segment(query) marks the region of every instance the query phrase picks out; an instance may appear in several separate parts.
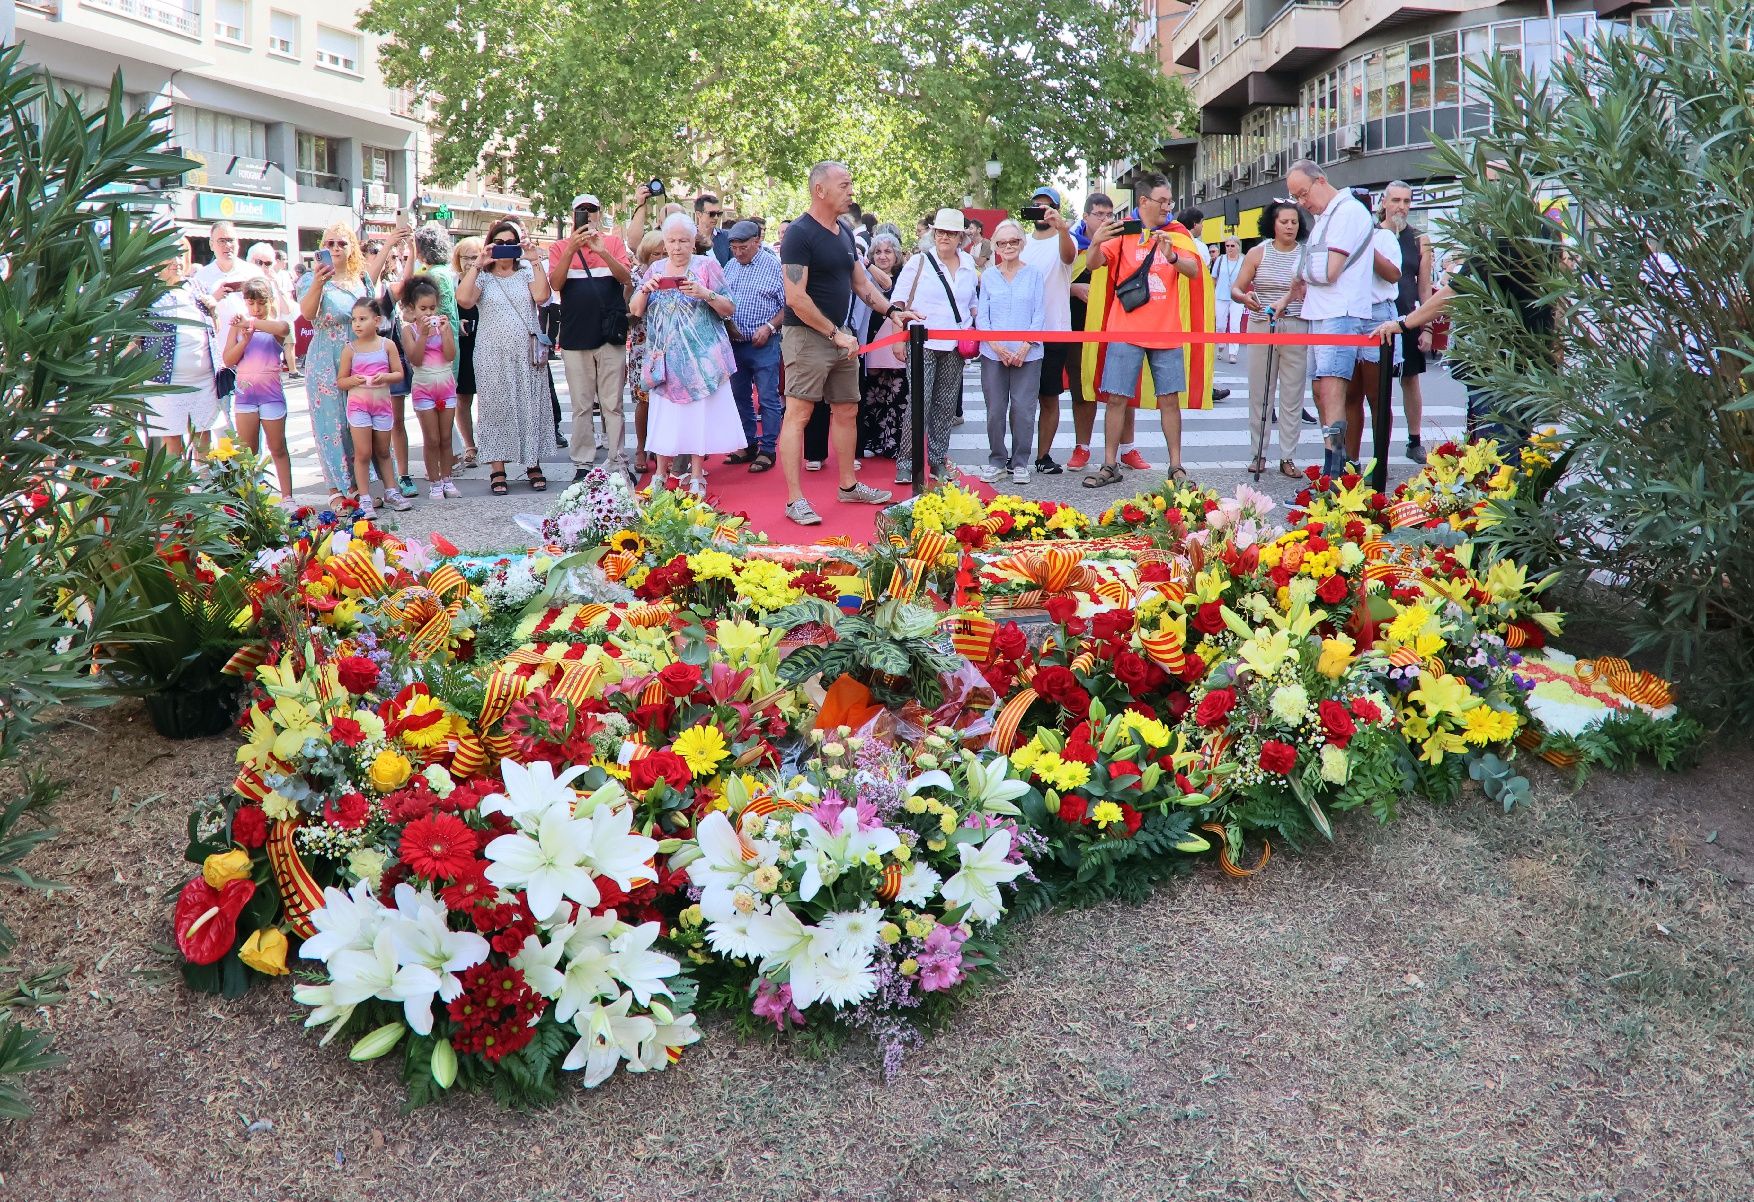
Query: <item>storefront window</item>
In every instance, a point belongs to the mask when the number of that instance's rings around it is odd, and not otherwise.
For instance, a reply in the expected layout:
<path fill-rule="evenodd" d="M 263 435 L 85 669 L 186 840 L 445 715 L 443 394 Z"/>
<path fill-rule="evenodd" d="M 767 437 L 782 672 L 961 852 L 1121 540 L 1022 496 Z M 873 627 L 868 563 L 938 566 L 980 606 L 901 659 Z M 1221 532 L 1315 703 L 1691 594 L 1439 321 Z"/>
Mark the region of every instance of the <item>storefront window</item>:
<path fill-rule="evenodd" d="M 1434 65 L 1434 105 L 1438 107 L 1454 106 L 1460 102 L 1459 63 L 1457 56 L 1458 39 L 1454 33 L 1436 36 L 1433 43 Z"/>
<path fill-rule="evenodd" d="M 1429 39 L 1421 39 L 1408 46 L 1409 64 L 1408 106 L 1411 111 L 1429 108 L 1432 102 L 1431 47 Z"/>
<path fill-rule="evenodd" d="M 1385 106 L 1389 117 L 1404 114 L 1407 108 L 1406 78 L 1407 74 L 1407 48 L 1403 45 L 1388 48 L 1385 55 Z"/>

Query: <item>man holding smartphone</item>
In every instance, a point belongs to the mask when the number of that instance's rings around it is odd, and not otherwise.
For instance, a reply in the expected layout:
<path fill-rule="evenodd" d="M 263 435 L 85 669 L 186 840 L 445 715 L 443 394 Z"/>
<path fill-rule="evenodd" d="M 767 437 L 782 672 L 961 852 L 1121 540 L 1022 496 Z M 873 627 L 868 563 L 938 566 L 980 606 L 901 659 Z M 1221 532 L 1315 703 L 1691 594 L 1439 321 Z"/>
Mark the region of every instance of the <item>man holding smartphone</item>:
<path fill-rule="evenodd" d="M 1071 291 L 1072 271 L 1079 249 L 1071 233 L 1071 227 L 1060 212 L 1062 198 L 1057 188 L 1045 185 L 1037 189 L 1023 215 L 1033 222 L 1034 230 L 1021 252 L 1024 263 L 1039 270 L 1044 280 L 1044 331 L 1069 331 L 1072 327 Z M 1047 342 L 1043 344 L 1040 383 L 1038 389 L 1038 457 L 1033 466 L 1042 475 L 1061 475 L 1062 467 L 1052 458 L 1051 450 L 1059 425 L 1059 396 L 1064 387 L 1068 362 L 1077 363 L 1077 343 Z"/>
<path fill-rule="evenodd" d="M 620 237 L 600 231 L 602 204 L 594 194 L 580 194 L 572 200 L 573 227 L 569 238 L 550 245 L 547 266 L 550 286 L 560 298 L 559 346 L 565 366 L 573 420 L 567 449 L 575 469 L 575 480 L 583 478 L 595 459 L 596 441 L 592 434 L 592 410 L 600 408 L 609 464 L 627 467 L 624 434 L 623 388 L 625 379 L 628 315 L 624 289 L 631 284 L 628 249 Z"/>
<path fill-rule="evenodd" d="M 244 284 L 253 279 L 266 277 L 261 269 L 238 255 L 240 237 L 232 222 L 221 220 L 212 226 L 209 233 L 209 242 L 214 258 L 195 271 L 191 281 L 193 294 L 211 304 L 215 325 L 213 365 L 215 373 L 216 393 L 222 403 L 222 412 L 230 412 L 225 400 L 235 388 L 235 370 L 224 365 L 222 355 L 232 325 L 247 314 L 242 292 Z"/>

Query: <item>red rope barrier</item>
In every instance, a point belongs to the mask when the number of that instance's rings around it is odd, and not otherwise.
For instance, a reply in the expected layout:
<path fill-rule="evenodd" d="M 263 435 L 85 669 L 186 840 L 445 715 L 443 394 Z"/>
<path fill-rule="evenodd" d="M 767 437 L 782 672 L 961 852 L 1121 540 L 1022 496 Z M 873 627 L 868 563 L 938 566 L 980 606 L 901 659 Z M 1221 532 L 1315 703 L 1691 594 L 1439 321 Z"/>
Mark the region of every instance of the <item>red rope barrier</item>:
<path fill-rule="evenodd" d="M 1168 349 L 1190 343 L 1299 346 L 1345 346 L 1368 347 L 1378 345 L 1380 341 L 1367 335 L 1350 335 L 1303 333 L 1228 333 L 1220 331 L 1049 331 L 1035 330 L 1013 331 L 988 331 L 972 329 L 929 329 L 926 337 L 937 340 L 1013 341 L 1071 343 L 1128 343 L 1156 349 Z M 899 330 L 857 348 L 856 354 L 863 354 L 906 341 L 907 330 Z"/>

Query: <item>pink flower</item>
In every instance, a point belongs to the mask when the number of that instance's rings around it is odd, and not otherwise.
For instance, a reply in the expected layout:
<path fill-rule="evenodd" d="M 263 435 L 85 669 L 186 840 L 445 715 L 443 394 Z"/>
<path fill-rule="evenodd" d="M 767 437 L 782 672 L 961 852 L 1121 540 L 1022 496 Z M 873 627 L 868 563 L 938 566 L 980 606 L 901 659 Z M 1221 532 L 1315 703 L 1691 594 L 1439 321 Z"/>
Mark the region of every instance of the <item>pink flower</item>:
<path fill-rule="evenodd" d="M 776 985 L 765 979 L 761 979 L 758 984 L 757 994 L 752 1004 L 752 1011 L 757 1017 L 773 1022 L 777 1029 L 784 1031 L 789 1024 L 800 1026 L 805 1024 L 803 1013 L 792 1003 L 792 991 L 789 984 Z"/>
<path fill-rule="evenodd" d="M 924 992 L 935 992 L 949 989 L 962 981 L 966 975 L 962 970 L 962 945 L 966 937 L 959 927 L 939 925 L 926 937 L 924 949 L 916 958 L 919 966 L 920 989 Z"/>

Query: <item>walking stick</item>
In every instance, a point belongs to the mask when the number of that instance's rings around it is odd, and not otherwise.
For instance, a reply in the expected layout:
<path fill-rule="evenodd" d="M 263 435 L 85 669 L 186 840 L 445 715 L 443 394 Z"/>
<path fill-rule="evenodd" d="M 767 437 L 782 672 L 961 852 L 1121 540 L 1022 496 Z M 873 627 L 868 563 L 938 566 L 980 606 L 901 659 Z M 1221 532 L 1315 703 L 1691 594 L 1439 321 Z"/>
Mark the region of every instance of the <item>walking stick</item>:
<path fill-rule="evenodd" d="M 1391 407 L 1393 396 L 1393 360 L 1392 343 L 1383 343 L 1379 355 L 1379 402 L 1373 413 L 1373 443 L 1375 459 L 1370 476 L 1371 487 L 1377 492 L 1386 494 L 1388 479 L 1388 457 L 1391 440 Z"/>
<path fill-rule="evenodd" d="M 1271 414 L 1278 370 L 1279 347 L 1270 345 L 1266 349 L 1268 357 L 1267 369 L 1264 374 L 1264 389 L 1261 408 L 1261 415 L 1256 435 L 1250 471 L 1258 485 L 1264 472 L 1264 446 L 1267 427 Z M 1270 333 L 1276 333 L 1276 309 L 1269 305 L 1265 309 Z"/>
<path fill-rule="evenodd" d="M 927 468 L 926 404 L 924 375 L 927 326 L 922 322 L 908 327 L 909 377 L 911 428 L 911 443 L 910 452 L 913 464 L 912 495 L 919 496 L 929 487 L 925 479 Z"/>

